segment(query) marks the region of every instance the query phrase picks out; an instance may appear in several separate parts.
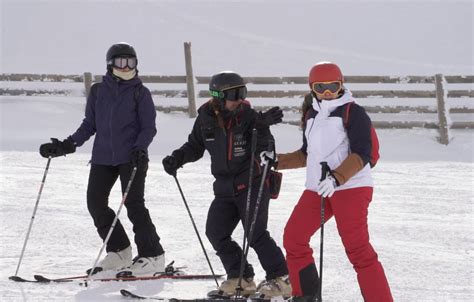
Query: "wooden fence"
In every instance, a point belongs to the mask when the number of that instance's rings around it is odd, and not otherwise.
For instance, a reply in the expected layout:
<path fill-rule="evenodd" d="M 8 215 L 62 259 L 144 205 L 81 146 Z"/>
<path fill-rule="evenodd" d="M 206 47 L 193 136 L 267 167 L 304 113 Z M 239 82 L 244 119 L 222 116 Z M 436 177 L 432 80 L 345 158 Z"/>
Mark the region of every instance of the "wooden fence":
<path fill-rule="evenodd" d="M 474 101 L 474 91 L 472 87 L 474 80 L 474 75 L 461 76 L 457 75 L 444 75 L 439 74 L 432 76 L 345 76 L 345 85 L 350 87 L 354 97 L 360 100 L 369 100 L 368 104 L 363 104 L 369 115 L 383 113 L 398 114 L 402 113 L 425 114 L 437 114 L 437 121 L 409 121 L 386 120 L 378 121 L 373 119 L 375 128 L 413 128 L 417 127 L 439 129 L 440 133 L 440 143 L 449 144 L 449 129 L 474 129 L 474 106 L 451 106 L 450 102 L 464 98 L 470 102 Z M 166 86 L 178 84 L 183 89 L 150 89 L 155 101 L 157 110 L 166 112 L 175 111 L 187 111 L 190 117 L 194 117 L 196 113 L 195 98 L 209 98 L 207 87 L 210 76 L 193 76 L 190 51 L 190 44 L 185 43 L 186 71 L 188 75 L 178 76 L 141 75 L 140 77 L 145 84 L 159 84 Z M 10 88 L 0 87 L 0 95 L 23 96 L 84 96 L 88 95 L 92 83 L 101 81 L 103 75 L 93 75 L 86 71 L 83 75 L 31 74 L 0 74 L 0 82 L 46 82 L 69 83 L 82 83 L 80 90 L 70 88 L 60 89 L 42 89 Z M 279 99 L 289 99 L 282 108 L 288 112 L 296 112 L 300 109 L 304 95 L 308 93 L 307 77 L 243 77 L 249 86 L 248 99 L 270 98 L 274 100 Z M 162 106 L 159 100 L 168 98 L 188 98 L 188 105 L 176 106 Z M 378 89 L 368 90 L 351 87 L 354 83 L 354 87 L 360 84 L 384 87 L 390 85 L 390 89 Z M 432 99 L 432 105 L 409 104 L 417 99 Z M 459 114 L 470 117 L 466 120 L 461 121 L 451 118 Z M 255 108 L 263 110 L 274 105 L 270 99 L 267 104 Z M 459 86 L 470 86 L 465 89 L 447 89 L 452 84 Z M 397 100 L 390 104 L 376 104 L 389 99 Z M 205 88 L 195 92 L 195 87 Z M 295 120 L 286 122 L 297 124 Z M 270 86 L 278 89 L 269 89 Z M 257 87 L 265 87 L 263 90 Z"/>

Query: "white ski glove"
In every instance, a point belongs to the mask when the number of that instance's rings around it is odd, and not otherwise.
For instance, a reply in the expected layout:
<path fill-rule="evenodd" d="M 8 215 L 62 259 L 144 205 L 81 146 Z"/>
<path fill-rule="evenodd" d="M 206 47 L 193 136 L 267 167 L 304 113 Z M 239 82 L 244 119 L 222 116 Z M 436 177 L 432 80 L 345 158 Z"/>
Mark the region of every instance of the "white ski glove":
<path fill-rule="evenodd" d="M 338 185 L 336 180 L 333 175 L 328 175 L 324 180 L 319 182 L 318 186 L 317 191 L 318 194 L 325 198 L 328 197 L 332 197 L 333 193 L 334 195 L 335 190 Z"/>
<path fill-rule="evenodd" d="M 261 165 L 264 165 L 267 161 L 271 166 L 276 160 L 276 155 L 274 151 L 262 151 L 260 154 L 261 161 Z"/>

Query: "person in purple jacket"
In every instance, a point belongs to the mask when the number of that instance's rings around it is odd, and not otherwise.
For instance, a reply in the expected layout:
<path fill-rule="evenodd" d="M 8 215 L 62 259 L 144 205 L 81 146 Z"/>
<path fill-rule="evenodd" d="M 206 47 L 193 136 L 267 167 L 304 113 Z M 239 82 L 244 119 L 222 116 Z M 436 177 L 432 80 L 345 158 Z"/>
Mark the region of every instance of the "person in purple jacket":
<path fill-rule="evenodd" d="M 164 272 L 165 268 L 164 251 L 149 213 L 144 203 L 144 189 L 149 160 L 147 150 L 156 133 L 155 121 L 156 113 L 150 90 L 144 86 L 138 76 L 136 51 L 132 46 L 123 42 L 112 45 L 106 53 L 107 71 L 101 83 L 94 84 L 87 99 L 85 117 L 76 132 L 62 141 L 53 137 L 52 142 L 40 145 L 40 154 L 44 157 L 56 157 L 75 152 L 76 148 L 83 145 L 89 138 L 95 134 L 87 192 L 87 205 L 100 237 L 105 240 L 116 214 L 108 205 L 110 191 L 119 176 L 123 193 L 129 181 L 133 167 L 138 167 L 125 203 L 129 219 L 132 223 L 138 255 L 132 261 L 132 251 L 130 241 L 119 219 L 106 245 L 107 255 L 98 264 L 94 273 L 104 270 L 117 270 L 117 277 L 123 277 L 152 274 L 156 272 Z"/>

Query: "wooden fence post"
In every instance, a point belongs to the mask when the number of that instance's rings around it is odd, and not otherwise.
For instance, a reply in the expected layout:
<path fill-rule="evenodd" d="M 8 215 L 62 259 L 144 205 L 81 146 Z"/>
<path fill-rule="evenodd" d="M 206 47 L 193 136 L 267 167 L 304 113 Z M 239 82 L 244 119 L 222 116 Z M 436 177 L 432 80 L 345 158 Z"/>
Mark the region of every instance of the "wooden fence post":
<path fill-rule="evenodd" d="M 192 67 L 191 46 L 191 42 L 184 42 L 185 61 L 186 69 L 187 94 L 188 98 L 188 113 L 190 118 L 192 118 L 196 117 L 195 91 L 194 86 L 194 79 Z"/>
<path fill-rule="evenodd" d="M 92 84 L 92 74 L 89 72 L 84 72 L 84 77 L 83 75 L 85 89 L 85 93 L 86 97 L 89 95 Z"/>
<path fill-rule="evenodd" d="M 445 85 L 446 81 L 442 74 L 435 74 L 435 81 L 437 104 L 438 108 L 439 130 L 440 136 L 439 140 L 441 144 L 448 145 L 449 141 L 449 131 L 450 123 L 447 122 L 450 121 L 449 114 L 449 110 L 446 105 L 447 93 Z"/>

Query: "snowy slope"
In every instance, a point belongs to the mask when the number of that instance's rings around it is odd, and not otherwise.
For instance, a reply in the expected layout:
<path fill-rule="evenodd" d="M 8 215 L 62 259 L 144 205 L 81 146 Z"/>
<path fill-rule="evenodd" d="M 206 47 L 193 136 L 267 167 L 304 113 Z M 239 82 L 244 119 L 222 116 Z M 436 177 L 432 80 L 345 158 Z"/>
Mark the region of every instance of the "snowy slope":
<path fill-rule="evenodd" d="M 396 301 L 430 301 L 434 300 L 467 301 L 472 298 L 472 270 L 466 263 L 472 263 L 473 242 L 471 236 L 474 169 L 472 131 L 454 131 L 453 141 L 446 147 L 436 141 L 436 132 L 425 130 L 379 130 L 383 158 L 374 171 L 376 185 L 374 201 L 370 208 L 369 223 L 372 241 L 384 264 Z M 34 151 L 41 140 L 47 140 L 49 133 L 61 137 L 76 126 L 77 117 L 71 108 L 69 117 L 46 125 L 44 129 L 32 127 L 20 135 L 30 134 L 33 140 L 24 140 L 24 148 L 31 151 L 1 151 L 0 187 L 1 203 L 0 225 L 1 251 L 3 265 L 0 270 L 0 294 L 8 300 L 38 300 L 121 301 L 118 291 L 122 287 L 144 294 L 158 294 L 164 297 L 201 297 L 215 285 L 212 281 L 146 281 L 127 284 L 115 283 L 94 284 L 86 289 L 76 284 L 47 285 L 13 284 L 6 278 L 14 273 L 46 161 Z M 89 143 L 79 153 L 53 160 L 20 272 L 20 276 L 30 276 L 37 273 L 59 277 L 83 273 L 84 269 L 92 265 L 101 245 L 85 206 L 86 181 L 88 176 Z M 164 156 L 183 143 L 194 122 L 183 114 L 158 114 L 157 118 L 159 132 L 152 146 L 151 164 L 147 181 L 147 202 L 167 253 L 167 260 L 175 260 L 177 265 L 189 265 L 188 272 L 205 273 L 210 272 L 174 182 L 164 171 L 160 163 Z M 360 297 L 354 273 L 345 255 L 333 221 L 327 224 L 325 243 L 325 269 L 324 290 L 328 301 L 359 301 Z M 212 178 L 209 174 L 209 160 L 207 156 L 202 160 L 186 166 L 178 175 L 198 227 L 203 237 L 207 210 L 212 198 Z M 285 172 L 281 197 L 271 204 L 269 229 L 281 246 L 283 226 L 303 189 L 305 173 L 303 169 Z M 294 126 L 280 125 L 273 127 L 278 149 L 283 152 L 294 150 L 299 146 L 301 132 Z M 64 103 L 46 102 L 41 107 L 47 120 L 63 109 Z M 219 274 L 224 272 L 206 239 L 204 240 L 214 268 Z M 19 109 L 34 108 L 31 103 L 24 108 L 16 103 L 1 106 L 16 116 L 21 116 Z M 120 202 L 119 187 L 115 186 L 110 200 L 112 208 L 117 208 Z M 252 251 L 250 257 L 256 268 L 258 281 L 265 276 Z M 319 236 L 314 236 L 312 244 L 317 254 L 319 245 Z M 1 139 L 11 144 L 15 135 L 5 135 Z M 235 233 L 236 241 L 241 242 L 242 234 L 240 226 Z M 130 222 L 124 220 L 128 233 L 132 235 Z M 167 131 L 171 124 L 173 128 L 172 136 Z M 8 127 L 4 133 L 15 133 Z M 63 130 L 52 131 L 55 125 Z"/>
<path fill-rule="evenodd" d="M 384 265 L 396 301 L 472 301 L 472 271 L 469 265 L 473 261 L 472 222 L 472 193 L 473 164 L 464 162 L 428 161 L 420 160 L 411 162 L 401 161 L 382 161 L 374 172 L 376 187 L 374 200 L 370 208 L 369 223 L 372 241 Z M 44 301 L 121 301 L 118 290 L 124 288 L 144 294 L 155 294 L 165 297 L 193 298 L 203 296 L 215 286 L 213 281 L 149 281 L 130 283 L 109 283 L 93 284 L 86 289 L 76 284 L 45 285 L 13 283 L 6 278 L 14 273 L 45 163 L 35 152 L 2 152 L 1 188 L 2 202 L 1 222 L 2 264 L 0 271 L 0 293 L 5 300 Z M 82 274 L 84 269 L 92 265 L 101 245 L 85 206 L 86 181 L 88 173 L 88 154 L 77 154 L 56 159 L 52 163 L 20 274 L 28 277 L 36 273 L 59 277 L 72 274 Z M 188 272 L 210 273 L 173 179 L 164 173 L 157 157 L 151 165 L 146 190 L 148 205 L 165 249 L 167 260 L 175 260 L 177 265 L 189 265 Z M 324 294 L 328 301 L 361 301 L 355 274 L 346 257 L 333 220 L 327 223 L 325 234 L 325 262 Z M 208 158 L 185 167 L 178 175 L 200 233 L 204 236 L 205 219 L 212 196 Z M 303 188 L 304 170 L 285 172 L 281 197 L 271 202 L 269 230 L 281 246 L 283 227 Z M 224 273 L 208 242 L 203 239 L 215 272 Z M 256 269 L 256 280 L 263 280 L 264 274 L 252 250 L 250 258 Z M 116 209 L 120 202 L 119 187 L 114 187 L 110 205 Z M 313 236 L 312 245 L 317 256 L 320 236 Z M 233 236 L 241 243 L 242 232 L 239 226 Z M 127 232 L 132 235 L 130 222 L 123 218 Z"/>

